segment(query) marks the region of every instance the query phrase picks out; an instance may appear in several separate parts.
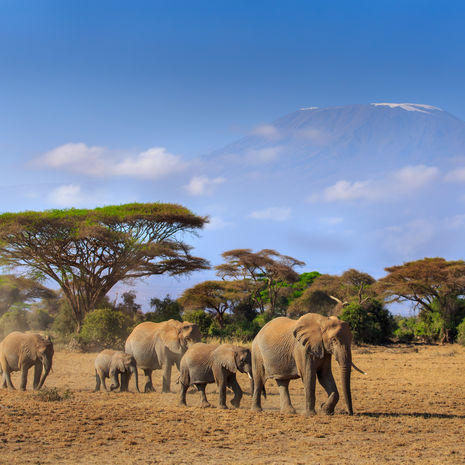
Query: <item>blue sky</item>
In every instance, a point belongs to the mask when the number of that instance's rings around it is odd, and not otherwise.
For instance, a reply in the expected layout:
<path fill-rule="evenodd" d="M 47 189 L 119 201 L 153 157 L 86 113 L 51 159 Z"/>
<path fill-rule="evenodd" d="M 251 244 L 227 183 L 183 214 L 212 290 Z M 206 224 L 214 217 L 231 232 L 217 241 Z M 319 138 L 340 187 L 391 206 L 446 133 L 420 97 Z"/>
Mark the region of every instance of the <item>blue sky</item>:
<path fill-rule="evenodd" d="M 465 41 L 465 3 L 457 1 L 355 1 L 351 2 L 265 1 L 165 1 L 161 2 L 121 1 L 4 1 L 0 1 L 0 178 L 2 211 L 109 204 L 136 201 L 179 201 L 199 213 L 215 215 L 219 208 L 211 197 L 215 186 L 224 182 L 218 176 L 196 186 L 208 195 L 201 201 L 183 183 L 174 198 L 165 198 L 160 180 L 170 176 L 175 187 L 180 164 L 211 152 L 300 107 L 377 102 L 415 102 L 439 106 L 465 121 L 465 63 L 463 49 Z M 64 146 L 75 161 L 73 166 L 49 162 Z M 217 232 L 215 250 L 227 250 L 228 242 L 222 249 L 221 234 Z M 91 168 L 85 167 L 89 155 L 102 161 Z M 157 176 L 143 176 L 147 168 L 161 171 Z M 157 295 L 171 289 L 168 283 L 159 292 L 147 291 Z M 340 272 L 336 265 L 320 271 Z M 111 175 L 102 176 L 94 170 L 111 171 Z M 265 244 L 289 254 L 277 244 Z M 215 263 L 220 262 L 217 254 L 209 258 Z M 185 285 L 180 282 L 174 286 L 175 292 Z"/>

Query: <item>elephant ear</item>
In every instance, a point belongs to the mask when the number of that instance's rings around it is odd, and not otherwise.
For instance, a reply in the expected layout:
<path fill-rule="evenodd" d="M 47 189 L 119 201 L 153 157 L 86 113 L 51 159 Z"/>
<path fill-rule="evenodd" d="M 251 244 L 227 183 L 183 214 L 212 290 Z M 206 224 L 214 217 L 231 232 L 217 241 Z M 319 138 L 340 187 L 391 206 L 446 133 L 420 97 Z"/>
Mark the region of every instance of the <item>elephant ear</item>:
<path fill-rule="evenodd" d="M 313 356 L 318 359 L 322 359 L 324 355 L 323 335 L 319 325 L 314 323 L 310 324 L 309 322 L 301 321 L 303 322 L 298 322 L 293 332 L 294 337 L 306 348 L 307 352 Z"/>
<path fill-rule="evenodd" d="M 237 373 L 237 367 L 236 358 L 237 352 L 232 345 L 224 345 L 219 347 L 214 351 L 212 355 L 214 360 L 214 363 L 224 368 L 232 373 Z"/>
<path fill-rule="evenodd" d="M 179 329 L 173 325 L 166 325 L 163 329 L 160 334 L 161 339 L 165 346 L 171 351 L 175 353 L 180 353 L 182 349 L 179 338 Z"/>

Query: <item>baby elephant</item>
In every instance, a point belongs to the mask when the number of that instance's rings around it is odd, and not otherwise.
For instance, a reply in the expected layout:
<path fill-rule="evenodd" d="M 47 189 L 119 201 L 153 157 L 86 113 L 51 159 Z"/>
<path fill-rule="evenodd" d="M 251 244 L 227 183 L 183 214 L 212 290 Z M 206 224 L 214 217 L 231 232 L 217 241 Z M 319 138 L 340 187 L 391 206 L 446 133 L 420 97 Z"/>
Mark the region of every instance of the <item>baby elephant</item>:
<path fill-rule="evenodd" d="M 128 391 L 128 385 L 131 374 L 135 374 L 135 381 L 137 390 L 139 393 L 137 365 L 134 357 L 121 351 L 108 350 L 104 350 L 96 356 L 95 364 L 96 386 L 94 391 L 99 391 L 102 383 L 106 391 L 108 391 L 105 382 L 105 378 L 112 378 L 112 383 L 110 387 L 110 392 L 120 387 L 120 392 Z M 121 377 L 121 382 L 119 381 L 119 377 Z"/>
<path fill-rule="evenodd" d="M 226 409 L 226 387 L 230 387 L 234 393 L 234 398 L 230 401 L 234 407 L 239 408 L 242 395 L 242 390 L 236 379 L 236 374 L 237 370 L 243 373 L 247 373 L 251 379 L 252 370 L 251 361 L 251 354 L 249 349 L 229 344 L 219 345 L 200 343 L 196 343 L 188 349 L 181 360 L 180 367 L 180 381 L 181 385 L 180 400 L 180 405 L 186 405 L 186 393 L 190 385 L 196 385 L 197 389 L 201 392 L 201 406 L 205 408 L 210 406 L 205 393 L 205 389 L 207 384 L 216 382 L 219 388 L 219 408 Z"/>

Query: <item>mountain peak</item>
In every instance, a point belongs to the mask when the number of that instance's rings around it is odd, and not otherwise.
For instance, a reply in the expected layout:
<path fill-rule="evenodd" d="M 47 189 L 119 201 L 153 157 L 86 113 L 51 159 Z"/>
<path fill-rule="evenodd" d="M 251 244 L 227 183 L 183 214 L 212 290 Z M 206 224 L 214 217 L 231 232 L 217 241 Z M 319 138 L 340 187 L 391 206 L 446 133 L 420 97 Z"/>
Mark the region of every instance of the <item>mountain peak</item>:
<path fill-rule="evenodd" d="M 424 113 L 431 113 L 428 110 L 444 111 L 442 109 L 430 105 L 410 103 L 371 103 L 372 106 L 386 106 L 390 108 L 400 108 L 407 111 L 414 111 Z"/>

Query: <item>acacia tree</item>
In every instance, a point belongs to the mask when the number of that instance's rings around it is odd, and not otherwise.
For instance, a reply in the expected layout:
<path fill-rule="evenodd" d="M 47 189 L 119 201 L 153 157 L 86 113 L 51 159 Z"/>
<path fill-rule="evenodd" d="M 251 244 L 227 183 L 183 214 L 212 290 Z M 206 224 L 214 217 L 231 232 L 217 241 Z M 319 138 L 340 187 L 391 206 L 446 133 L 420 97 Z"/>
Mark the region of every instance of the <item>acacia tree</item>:
<path fill-rule="evenodd" d="M 223 279 L 231 278 L 235 280 L 242 280 L 247 286 L 249 290 L 251 298 L 255 303 L 262 314 L 267 306 L 269 313 L 274 316 L 278 301 L 280 295 L 287 290 L 284 284 L 296 283 L 299 279 L 299 274 L 293 269 L 297 266 L 303 266 L 305 263 L 289 256 L 283 255 L 274 250 L 268 249 L 264 249 L 255 253 L 250 249 L 234 249 L 223 253 L 222 256 L 225 259 L 226 263 L 216 266 L 217 275 Z"/>
<path fill-rule="evenodd" d="M 311 311 L 317 311 L 325 314 L 340 315 L 343 308 L 351 302 L 355 302 L 360 305 L 364 304 L 367 300 L 377 295 L 373 286 L 376 282 L 374 278 L 368 274 L 354 269 L 349 269 L 341 275 L 334 275 L 324 274 L 317 277 L 310 286 L 304 292 L 300 298 L 295 300 L 291 305 L 290 310 L 291 314 L 299 314 Z"/>
<path fill-rule="evenodd" d="M 235 286 L 228 282 L 224 281 L 206 281 L 195 285 L 192 288 L 186 289 L 178 300 L 186 310 L 201 309 L 206 311 L 211 314 L 218 322 L 220 328 L 224 328 L 225 323 L 224 321 L 226 313 L 232 310 L 233 306 L 240 300 L 240 292 Z"/>
<path fill-rule="evenodd" d="M 451 342 L 450 330 L 454 325 L 457 314 L 463 310 L 463 298 L 465 294 L 465 262 L 461 260 L 453 261 L 447 261 L 443 258 L 437 257 L 423 259 L 385 268 L 389 274 L 378 281 L 377 287 L 384 295 L 388 302 L 410 302 L 421 311 L 433 314 L 436 309 L 443 318 L 443 342 Z"/>
<path fill-rule="evenodd" d="M 51 210 L 40 212 L 7 213 L 0 215 L 0 257 L 2 265 L 15 269 L 23 268 L 31 273 L 50 278 L 58 283 L 70 304 L 79 329 L 85 316 L 110 290 L 118 281 L 161 274 L 177 275 L 209 267 L 204 259 L 190 255 L 190 247 L 179 239 L 180 233 L 193 233 L 204 225 L 206 218 L 197 216 L 184 207 L 175 204 L 153 203 L 123 205 L 89 209 Z"/>
<path fill-rule="evenodd" d="M 58 300 L 58 294 L 54 291 L 46 287 L 37 281 L 23 277 L 9 274 L 11 275 L 0 275 L 0 316 L 10 310 L 13 305 L 18 304 L 22 304 L 30 302 L 36 299 L 42 299 L 48 301 L 54 301 Z"/>

